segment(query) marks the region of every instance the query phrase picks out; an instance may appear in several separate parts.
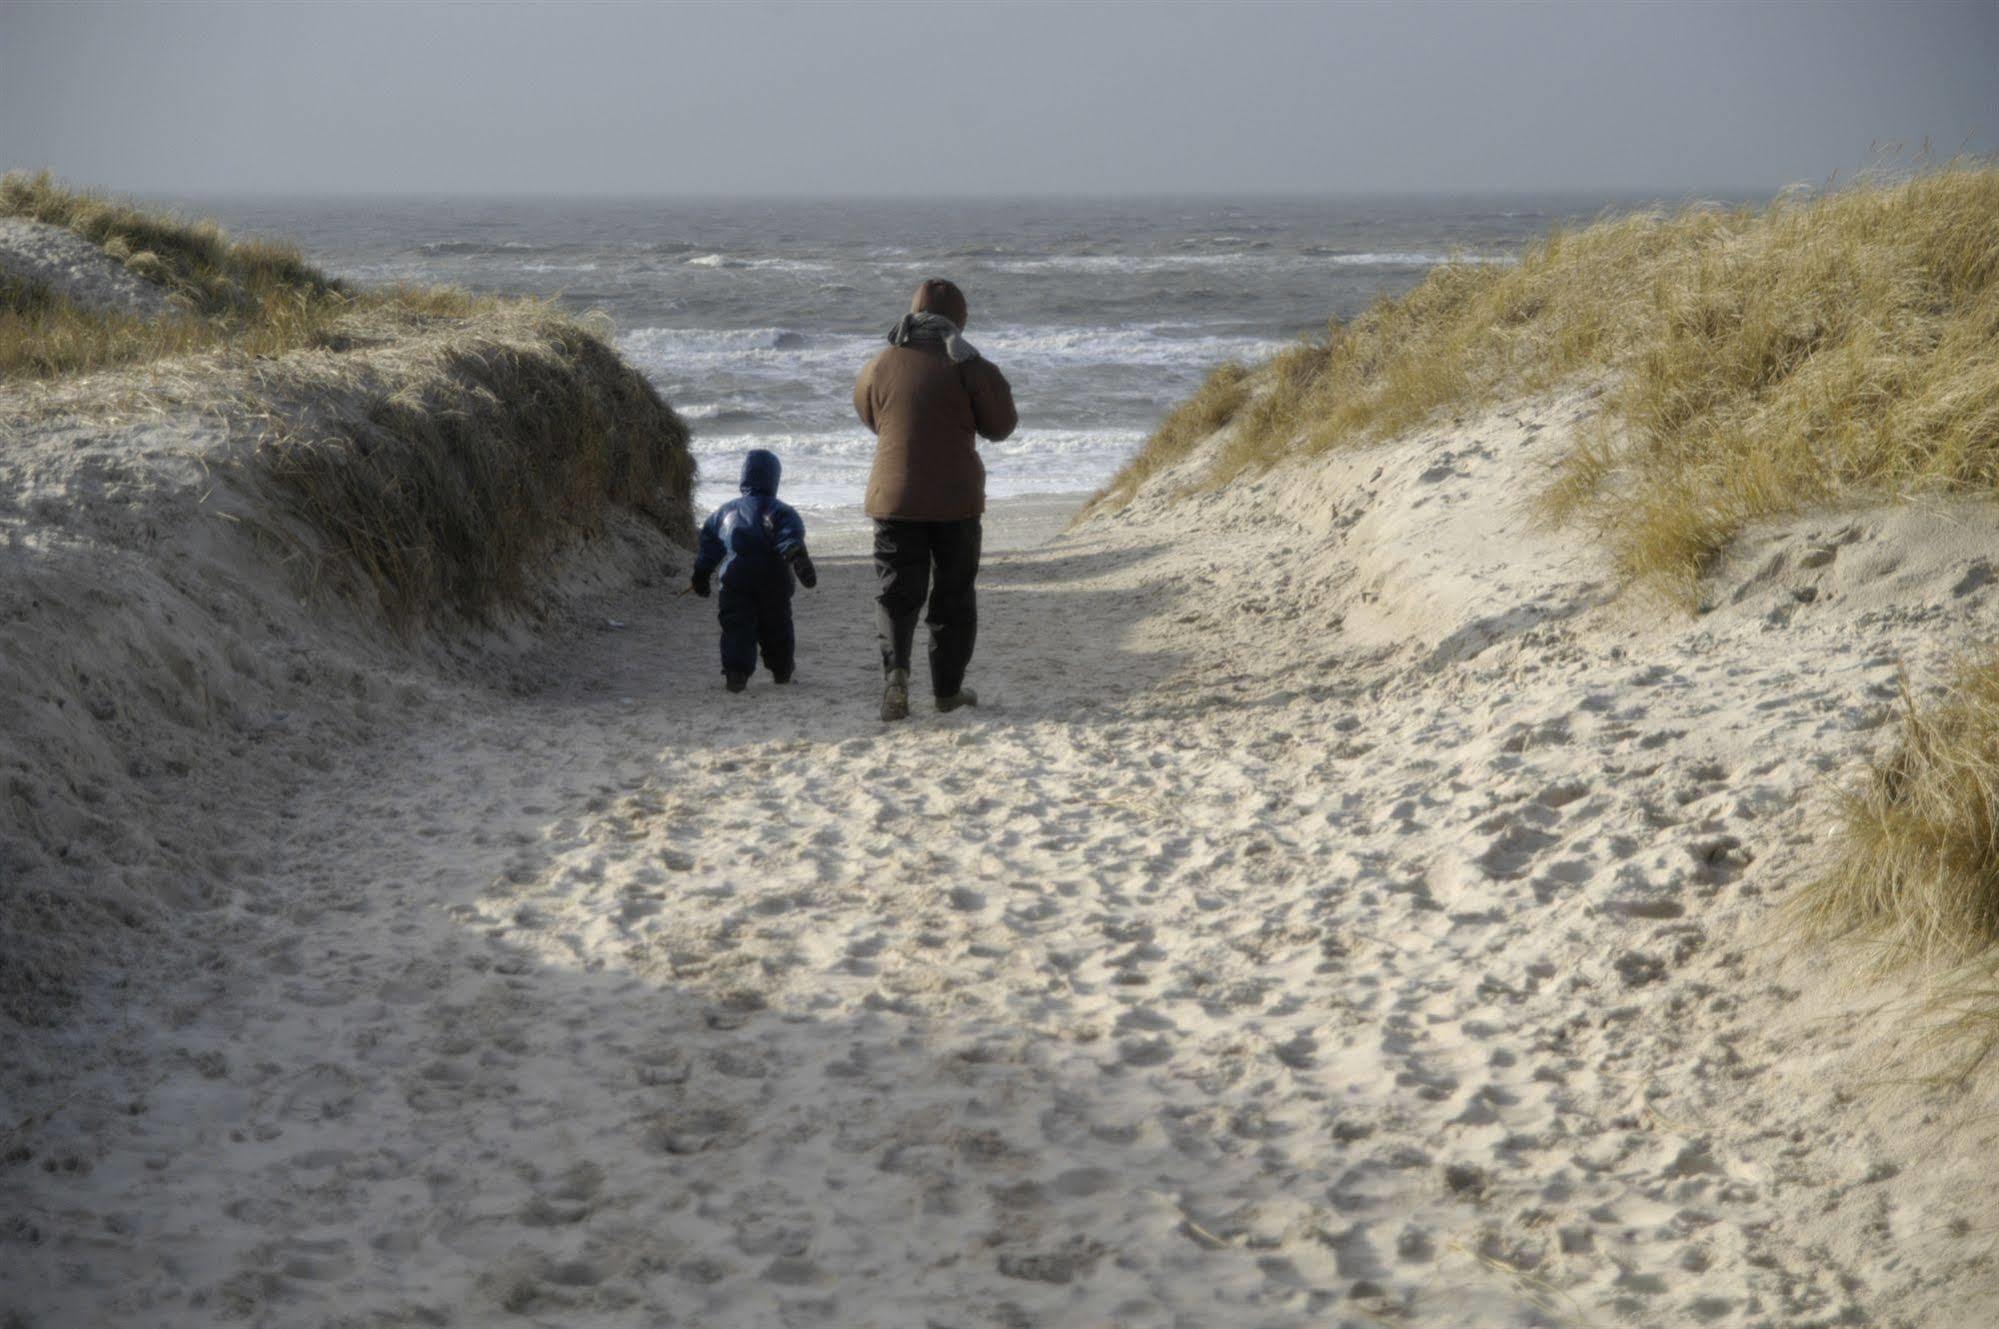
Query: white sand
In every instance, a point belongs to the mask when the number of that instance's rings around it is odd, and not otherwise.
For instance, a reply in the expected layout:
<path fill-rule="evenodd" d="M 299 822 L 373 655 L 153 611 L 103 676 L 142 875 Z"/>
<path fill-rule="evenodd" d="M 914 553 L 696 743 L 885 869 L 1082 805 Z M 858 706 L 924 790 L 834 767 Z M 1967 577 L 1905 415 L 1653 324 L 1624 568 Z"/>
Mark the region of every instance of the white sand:
<path fill-rule="evenodd" d="M 141 317 L 158 317 L 182 311 L 164 289 L 135 275 L 93 243 L 63 227 L 22 218 L 0 218 L 0 273 L 43 284 L 79 304 Z"/>
<path fill-rule="evenodd" d="M 1532 530 L 1517 508 L 1589 402 L 1575 395 L 1474 419 L 1176 508 L 1152 499 L 1048 545 L 991 550 L 983 583 L 978 712 L 876 723 L 867 561 L 821 544 L 822 586 L 800 594 L 801 683 L 720 692 L 710 605 L 657 588 L 602 593 L 497 683 L 488 656 L 377 702 L 367 744 L 316 738 L 323 770 L 241 798 L 258 841 L 221 907 L 180 920 L 218 951 L 207 968 L 171 944 L 134 981 L 138 1000 L 52 1035 L 73 1057 L 12 1088 L 15 1162 L 0 1172 L 0 1300 L 30 1325 L 1061 1326 L 1992 1325 L 1996 1316 L 1989 1095 L 1893 1087 L 1914 1020 L 1843 951 L 1792 951 L 1775 909 L 1808 863 L 1827 779 L 1882 739 L 1902 657 L 1918 678 L 1998 617 L 1989 508 L 1844 514 L 1753 533 L 1697 621 L 1617 601 L 1586 542 Z"/>

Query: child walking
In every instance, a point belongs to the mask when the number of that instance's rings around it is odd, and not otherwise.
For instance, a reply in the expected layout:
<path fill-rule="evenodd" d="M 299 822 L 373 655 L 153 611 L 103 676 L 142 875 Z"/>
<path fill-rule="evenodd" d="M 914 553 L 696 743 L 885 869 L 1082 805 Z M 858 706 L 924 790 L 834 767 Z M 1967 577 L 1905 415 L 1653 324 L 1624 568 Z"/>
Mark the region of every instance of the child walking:
<path fill-rule="evenodd" d="M 776 454 L 759 448 L 746 454 L 740 478 L 741 497 L 717 508 L 703 524 L 692 576 L 692 591 L 705 599 L 711 593 L 711 578 L 719 573 L 720 650 L 726 688 L 741 693 L 755 670 L 759 651 L 776 684 L 789 684 L 793 679 L 795 647 L 790 605 L 794 578 L 808 588 L 816 586 L 816 572 L 805 547 L 805 527 L 797 511 L 776 497 L 782 466 Z"/>

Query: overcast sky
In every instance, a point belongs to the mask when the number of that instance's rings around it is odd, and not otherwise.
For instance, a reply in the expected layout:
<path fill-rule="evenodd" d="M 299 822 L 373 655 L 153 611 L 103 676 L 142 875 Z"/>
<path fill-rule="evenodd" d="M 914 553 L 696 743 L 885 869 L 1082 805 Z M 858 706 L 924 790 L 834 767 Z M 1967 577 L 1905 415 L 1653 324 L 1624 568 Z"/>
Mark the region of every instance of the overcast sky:
<path fill-rule="evenodd" d="M 0 167 L 49 167 L 72 182 L 150 193 L 961 194 L 1272 191 L 1306 193 L 1515 189 L 1772 189 L 1865 164 L 1874 143 L 1999 150 L 1999 5 L 1990 0 L 1823 3 L 1190 3 L 818 2 L 726 5 L 0 1 Z"/>

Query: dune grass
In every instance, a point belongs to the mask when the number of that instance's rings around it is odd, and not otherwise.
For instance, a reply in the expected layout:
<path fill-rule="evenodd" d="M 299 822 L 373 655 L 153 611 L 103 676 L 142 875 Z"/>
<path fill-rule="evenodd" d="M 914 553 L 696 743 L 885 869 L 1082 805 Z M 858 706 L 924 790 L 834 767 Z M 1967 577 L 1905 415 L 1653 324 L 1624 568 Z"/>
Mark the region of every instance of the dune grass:
<path fill-rule="evenodd" d="M 1123 503 L 1166 456 L 1192 449 L 1185 432 L 1210 419 L 1233 425 L 1207 481 L 1214 484 L 1285 460 L 1390 437 L 1447 409 L 1463 409 L 1593 375 L 1613 385 L 1601 427 L 1579 446 L 1546 498 L 1551 515 L 1594 525 L 1626 575 L 1691 606 L 1703 571 L 1745 521 L 1857 492 L 1994 491 L 1999 479 L 1999 167 L 1960 161 L 1895 181 L 1869 181 L 1748 211 L 1694 206 L 1673 215 L 1633 215 L 1547 236 L 1512 265 L 1446 263 L 1413 290 L 1285 353 L 1245 384 L 1239 367 L 1225 367 L 1201 397 L 1230 407 L 1174 416 L 1092 506 Z"/>
<path fill-rule="evenodd" d="M 1961 660 L 1942 699 L 1925 708 L 1906 694 L 1897 742 L 1840 796 L 1840 850 L 1826 873 L 1801 894 L 1796 907 L 1809 930 L 1822 935 L 1860 935 L 1878 942 L 1886 960 L 1958 960 L 1999 940 L 1999 650 Z"/>
<path fill-rule="evenodd" d="M 336 403 L 329 415 L 309 404 L 274 413 L 253 461 L 282 504 L 314 530 L 317 539 L 291 549 L 306 556 L 309 579 L 377 604 L 392 622 L 408 628 L 445 616 L 476 617 L 523 601 L 550 554 L 570 539 L 597 535 L 618 510 L 636 515 L 684 544 L 691 543 L 694 467 L 686 426 L 646 380 L 592 331 L 544 306 L 523 301 L 432 337 L 346 358 L 308 361 L 278 392 L 293 403 Z"/>
<path fill-rule="evenodd" d="M 1854 939 L 1869 947 L 1881 968 L 1914 962 L 1938 966 L 1931 1002 L 1939 1019 L 1931 1042 L 1972 1050 L 1958 1075 L 1967 1075 L 1999 1050 L 1999 843 L 1999 648 L 1989 648 L 1959 660 L 1942 698 L 1922 706 L 1906 693 L 1896 742 L 1839 795 L 1831 849 L 1825 869 L 1795 896 L 1790 908 L 1808 937 Z"/>
<path fill-rule="evenodd" d="M 18 217 L 64 227 L 95 244 L 135 274 L 184 298 L 191 312 L 203 315 L 259 314 L 267 303 L 337 295 L 343 288 L 307 262 L 294 246 L 267 241 L 231 239 L 216 221 L 183 218 L 63 185 L 47 172 L 33 174 L 14 172 L 0 179 L 0 216 Z"/>
<path fill-rule="evenodd" d="M 356 290 L 330 279 L 287 245 L 229 238 L 214 222 L 186 220 L 65 188 L 48 175 L 0 179 L 0 213 L 67 227 L 173 294 L 178 312 L 158 319 L 84 307 L 41 284 L 0 278 L 0 377 L 51 379 L 83 371 L 173 358 L 174 381 L 205 383 L 257 426 L 260 442 L 247 455 L 247 478 L 297 521 L 267 523 L 304 581 L 366 601 L 405 629 L 445 617 L 477 617 L 524 600 L 537 572 L 561 543 L 600 532 L 620 510 L 646 520 L 682 544 L 691 543 L 693 464 L 686 426 L 640 374 L 621 361 L 600 333 L 540 301 L 474 297 L 450 288 L 403 286 Z"/>
<path fill-rule="evenodd" d="M 46 379 L 106 366 L 193 352 L 215 344 L 219 339 L 215 331 L 194 318 L 142 319 L 107 311 L 85 309 L 41 283 L 21 280 L 0 272 L 0 379 Z"/>
<path fill-rule="evenodd" d="M 289 244 L 231 237 L 213 220 L 187 219 L 64 186 L 48 174 L 12 173 L 0 178 L 0 217 L 16 217 L 68 228 L 171 296 L 177 312 L 161 319 L 83 306 L 35 283 L 0 278 L 0 378 L 41 379 L 223 348 L 249 356 L 270 356 L 301 348 L 337 346 L 349 336 L 341 326 L 356 316 L 390 311 L 410 317 L 463 317 L 475 312 L 483 302 L 449 288 L 393 287 L 358 292 L 324 275 Z"/>
<path fill-rule="evenodd" d="M 1121 469 L 1109 489 L 1092 501 L 1093 505 L 1124 502 L 1150 479 L 1185 460 L 1203 441 L 1233 420 L 1251 394 L 1250 371 L 1237 362 L 1228 362 L 1215 369 L 1195 394 L 1173 409 L 1149 438 L 1144 448 Z"/>

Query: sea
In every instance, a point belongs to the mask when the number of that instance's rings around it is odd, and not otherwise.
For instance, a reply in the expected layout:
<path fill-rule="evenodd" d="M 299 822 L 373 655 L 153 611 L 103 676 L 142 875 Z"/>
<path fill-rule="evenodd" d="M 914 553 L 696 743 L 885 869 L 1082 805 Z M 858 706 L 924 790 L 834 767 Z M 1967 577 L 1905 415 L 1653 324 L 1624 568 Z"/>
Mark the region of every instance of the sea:
<path fill-rule="evenodd" d="M 983 446 L 990 497 L 1084 493 L 1098 488 L 1174 406 L 1223 361 L 1253 362 L 1411 286 L 1447 258 L 1506 264 L 1548 229 L 1660 203 L 1630 196 L 1511 196 L 1287 199 L 1066 199 L 953 201 L 288 198 L 170 200 L 186 211 L 217 217 L 234 232 L 291 239 L 333 274 L 359 283 L 444 282 L 484 292 L 542 296 L 608 315 L 619 347 L 691 424 L 700 470 L 697 502 L 705 508 L 731 495 L 744 450 L 772 448 L 785 462 L 784 495 L 804 509 L 853 514 L 861 499 L 874 442 L 851 410 L 851 384 L 924 277 L 948 276 L 968 293 L 968 338 L 1012 381 L 1022 424 L 1009 440 Z"/>

